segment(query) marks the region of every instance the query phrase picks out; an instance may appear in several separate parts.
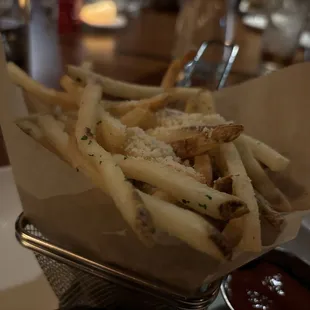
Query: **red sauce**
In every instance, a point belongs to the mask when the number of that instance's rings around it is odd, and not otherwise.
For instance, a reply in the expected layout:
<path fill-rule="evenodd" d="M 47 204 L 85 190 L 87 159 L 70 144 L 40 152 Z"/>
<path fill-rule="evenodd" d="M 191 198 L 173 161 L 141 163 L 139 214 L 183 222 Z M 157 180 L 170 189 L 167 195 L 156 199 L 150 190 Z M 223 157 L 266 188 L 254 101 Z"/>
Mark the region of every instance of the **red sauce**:
<path fill-rule="evenodd" d="M 226 291 L 230 301 L 235 310 L 251 310 L 255 309 L 262 310 L 310 310 L 310 291 L 287 273 L 277 266 L 266 262 L 261 262 L 253 268 L 237 270 L 230 275 L 227 281 L 227 286 Z"/>

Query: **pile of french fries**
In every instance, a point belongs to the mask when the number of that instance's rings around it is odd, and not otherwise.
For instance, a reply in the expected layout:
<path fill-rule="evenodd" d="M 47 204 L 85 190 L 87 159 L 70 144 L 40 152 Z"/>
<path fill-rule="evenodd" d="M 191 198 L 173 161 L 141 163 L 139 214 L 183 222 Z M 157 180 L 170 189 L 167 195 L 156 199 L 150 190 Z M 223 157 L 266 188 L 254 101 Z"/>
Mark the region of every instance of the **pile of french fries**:
<path fill-rule="evenodd" d="M 211 93 L 204 89 L 174 87 L 184 65 L 190 58 L 190 54 L 181 59 L 175 60 L 169 67 L 160 87 L 143 86 L 119 81 L 94 73 L 90 63 L 85 63 L 80 66 L 68 66 L 67 74 L 61 78 L 60 83 L 64 90 L 60 92 L 41 85 L 12 63 L 8 63 L 8 71 L 13 82 L 22 88 L 29 108 L 34 113 L 26 119 L 18 120 L 17 124 L 25 132 L 87 177 L 99 188 L 113 199 L 116 207 L 139 239 L 147 246 L 153 246 L 156 242 L 156 231 L 163 231 L 183 241 L 193 248 L 218 260 L 228 260 L 238 251 L 261 251 L 261 221 L 268 223 L 279 232 L 286 223 L 282 213 L 292 211 L 288 200 L 268 177 L 262 165 L 273 171 L 281 171 L 287 167 L 289 160 L 267 145 L 243 133 L 243 125 L 227 121 L 216 112 Z M 184 106 L 183 111 L 169 107 Z"/>

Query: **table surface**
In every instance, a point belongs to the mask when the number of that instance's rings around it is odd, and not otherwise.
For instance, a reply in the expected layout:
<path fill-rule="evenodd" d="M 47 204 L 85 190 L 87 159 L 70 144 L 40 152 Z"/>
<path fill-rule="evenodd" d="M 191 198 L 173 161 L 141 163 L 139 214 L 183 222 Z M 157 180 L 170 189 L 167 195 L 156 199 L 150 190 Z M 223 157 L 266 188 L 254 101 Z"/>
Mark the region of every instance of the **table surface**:
<path fill-rule="evenodd" d="M 65 64 L 79 64 L 84 60 L 92 60 L 96 71 L 118 79 L 139 82 L 145 84 L 158 84 L 162 75 L 169 63 L 174 42 L 174 36 L 176 13 L 169 13 L 150 10 L 145 10 L 138 17 L 130 18 L 127 28 L 111 31 L 104 30 L 98 31 L 82 28 L 78 31 L 60 36 L 56 32 L 55 27 L 38 7 L 34 5 L 30 30 L 30 47 L 29 72 L 33 78 L 50 87 L 59 87 L 59 80 L 65 69 Z M 240 46 L 240 51 L 233 67 L 227 85 L 239 83 L 257 75 L 260 61 L 260 51 L 261 33 L 248 28 L 242 24 L 240 19 L 237 19 L 236 28 L 236 41 Z M 0 131 L 0 167 L 9 163 L 3 143 L 3 138 Z M 302 60 L 302 52 L 297 52 L 296 61 Z"/>

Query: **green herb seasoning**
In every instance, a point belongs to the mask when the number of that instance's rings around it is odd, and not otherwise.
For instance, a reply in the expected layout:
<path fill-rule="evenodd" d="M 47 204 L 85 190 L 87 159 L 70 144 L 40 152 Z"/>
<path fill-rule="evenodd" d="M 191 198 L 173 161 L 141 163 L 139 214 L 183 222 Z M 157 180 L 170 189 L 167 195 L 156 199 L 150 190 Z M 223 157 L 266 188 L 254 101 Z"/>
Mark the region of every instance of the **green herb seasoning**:
<path fill-rule="evenodd" d="M 89 136 L 85 135 L 81 137 L 81 140 L 87 140 L 89 138 L 87 137 Z"/>
<path fill-rule="evenodd" d="M 92 142 L 92 140 L 89 140 L 88 144 L 89 146 Z"/>
<path fill-rule="evenodd" d="M 90 131 L 92 130 L 88 127 L 86 127 L 85 130 L 86 135 L 90 137 L 93 137 L 95 135 Z"/>
<path fill-rule="evenodd" d="M 209 199 L 212 200 L 212 197 L 210 195 L 206 194 L 205 196 Z"/>
<path fill-rule="evenodd" d="M 96 123 L 98 125 L 99 125 L 103 122 L 101 120 Z"/>
<path fill-rule="evenodd" d="M 191 202 L 185 199 L 182 199 L 182 203 L 185 204 L 189 203 Z"/>
<path fill-rule="evenodd" d="M 205 204 L 200 204 L 199 202 L 198 206 L 199 204 L 199 207 L 206 209 L 207 209 L 207 205 Z"/>

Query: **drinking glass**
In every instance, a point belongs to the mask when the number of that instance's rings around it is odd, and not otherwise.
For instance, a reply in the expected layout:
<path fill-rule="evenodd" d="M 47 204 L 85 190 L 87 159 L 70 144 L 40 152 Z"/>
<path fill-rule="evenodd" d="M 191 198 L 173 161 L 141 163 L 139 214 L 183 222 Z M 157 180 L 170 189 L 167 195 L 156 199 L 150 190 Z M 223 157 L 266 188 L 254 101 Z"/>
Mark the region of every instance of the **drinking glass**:
<path fill-rule="evenodd" d="M 301 34 L 305 27 L 307 22 L 310 3 L 308 0 L 270 0 L 265 2 L 265 8 L 268 19 L 268 24 L 262 36 L 262 60 L 263 68 L 268 71 L 272 71 L 287 65 L 291 64 L 296 50 L 299 44 Z"/>
<path fill-rule="evenodd" d="M 183 0 L 181 8 L 176 25 L 176 40 L 173 53 L 173 57 L 178 57 L 184 54 L 191 49 L 197 49 L 203 41 L 208 41 L 215 40 L 227 43 L 228 44 L 234 40 L 235 7 L 237 0 Z"/>
<path fill-rule="evenodd" d="M 28 51 L 29 47 L 28 32 L 28 21 L 30 17 L 30 1 L 24 0 L 25 1 L 17 0 L 2 0 L 0 3 L 0 33 L 1 39 L 3 43 L 6 55 L 7 60 L 14 62 L 25 70 L 29 69 L 28 68 Z"/>
<path fill-rule="evenodd" d="M 172 55 L 175 58 L 181 57 L 191 50 L 197 50 L 203 42 L 207 42 L 216 41 L 216 44 L 208 44 L 208 48 L 195 67 L 195 72 L 192 81 L 195 85 L 206 85 L 211 89 L 217 86 L 219 78 L 222 74 L 226 64 L 231 54 L 231 49 L 224 46 L 234 43 L 235 33 L 235 16 L 237 0 L 183 0 L 180 12 L 176 24 L 176 36 L 175 43 Z"/>

